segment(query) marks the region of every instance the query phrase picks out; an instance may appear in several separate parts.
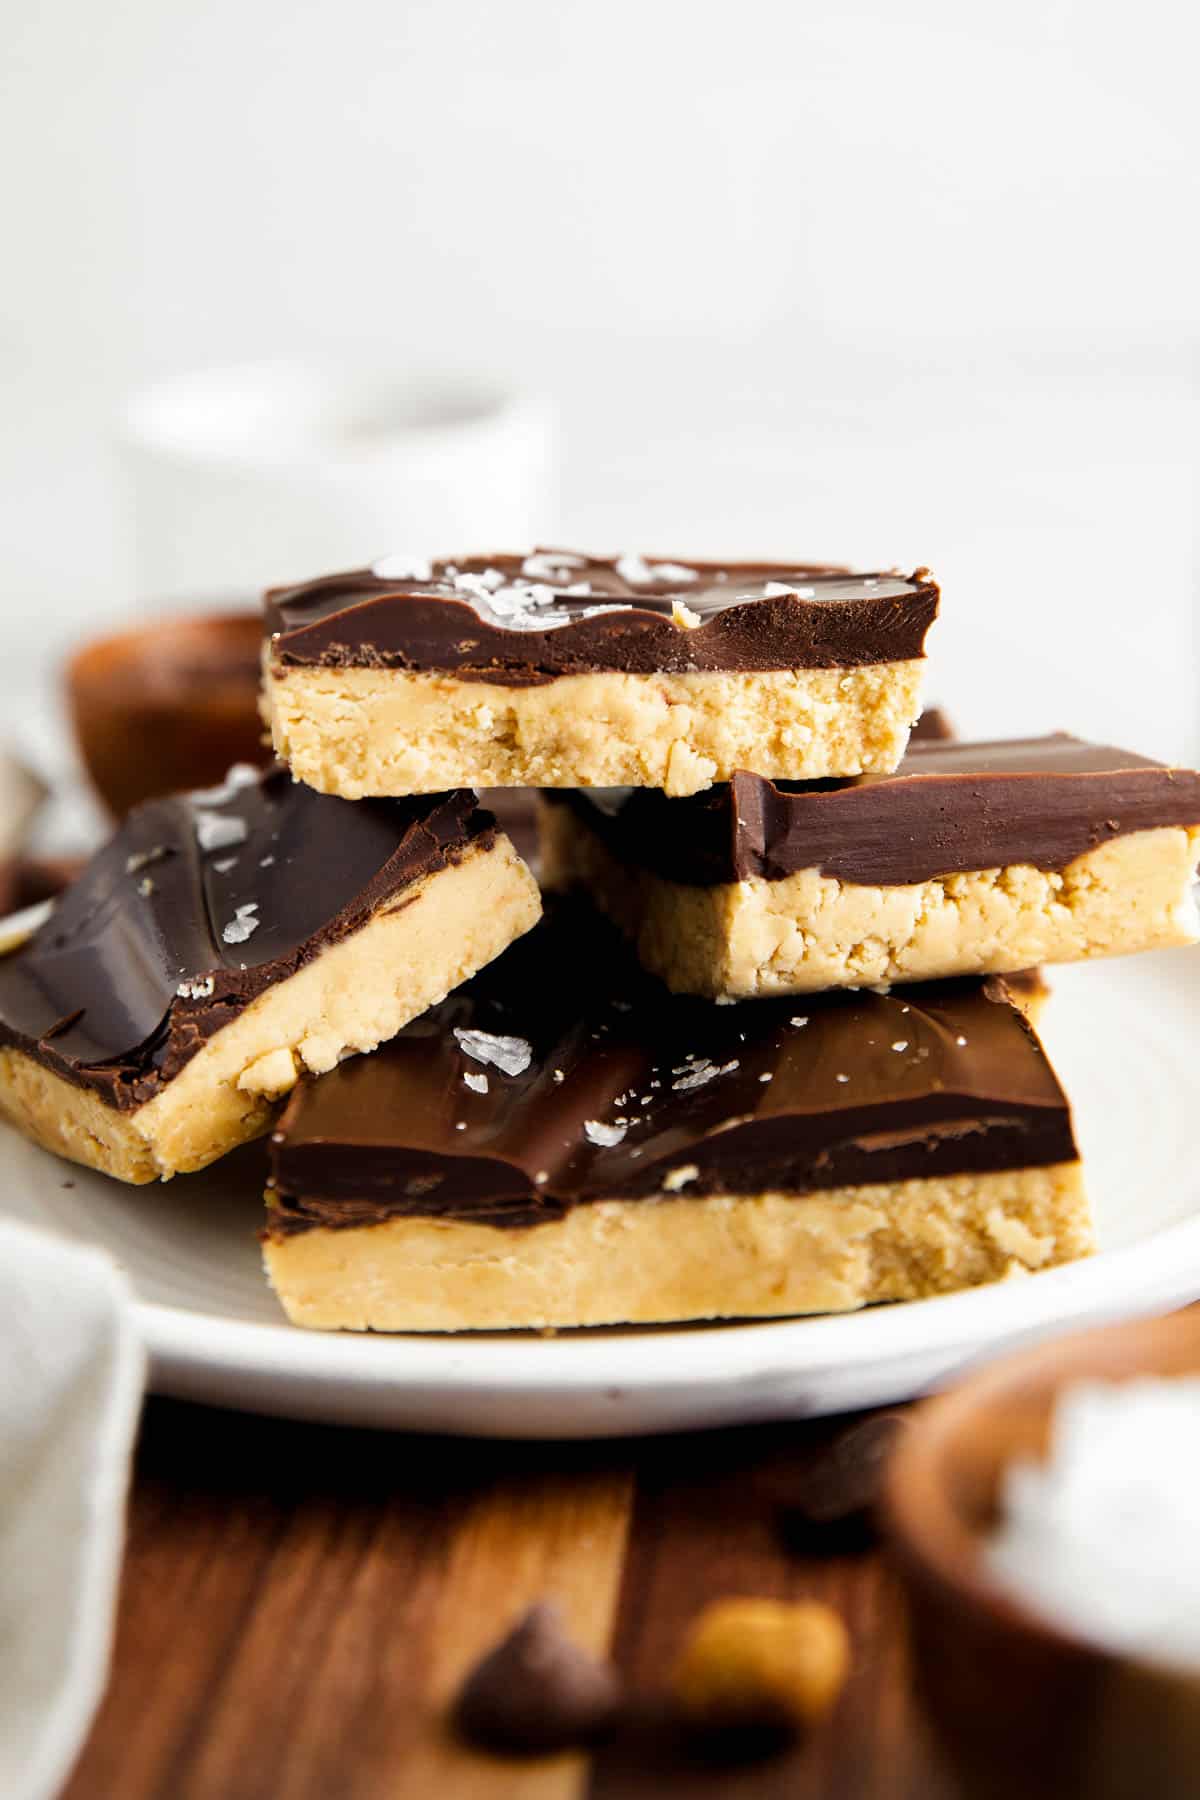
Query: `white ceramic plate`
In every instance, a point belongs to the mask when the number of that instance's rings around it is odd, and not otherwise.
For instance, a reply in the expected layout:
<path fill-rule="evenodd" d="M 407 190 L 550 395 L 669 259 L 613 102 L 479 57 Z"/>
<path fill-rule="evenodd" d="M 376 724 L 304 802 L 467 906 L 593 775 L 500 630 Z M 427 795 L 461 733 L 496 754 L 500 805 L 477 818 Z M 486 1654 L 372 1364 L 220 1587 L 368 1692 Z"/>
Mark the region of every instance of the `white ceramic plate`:
<path fill-rule="evenodd" d="M 806 1415 L 894 1401 L 946 1381 L 974 1360 L 1032 1336 L 1169 1307 L 1200 1297 L 1200 1138 L 1200 952 L 1170 953 L 1056 972 L 1043 1035 L 1074 1103 L 1098 1225 L 1101 1253 L 1075 1266 L 961 1294 L 834 1317 L 670 1329 L 448 1337 L 331 1335 L 301 1332 L 286 1325 L 262 1276 L 255 1235 L 260 1218 L 261 1146 L 253 1146 L 208 1173 L 153 1189 L 131 1189 L 61 1163 L 0 1128 L 0 1211 L 109 1249 L 132 1278 L 157 1391 L 244 1409 L 337 1422 L 482 1435 L 581 1437 L 670 1430 Z"/>

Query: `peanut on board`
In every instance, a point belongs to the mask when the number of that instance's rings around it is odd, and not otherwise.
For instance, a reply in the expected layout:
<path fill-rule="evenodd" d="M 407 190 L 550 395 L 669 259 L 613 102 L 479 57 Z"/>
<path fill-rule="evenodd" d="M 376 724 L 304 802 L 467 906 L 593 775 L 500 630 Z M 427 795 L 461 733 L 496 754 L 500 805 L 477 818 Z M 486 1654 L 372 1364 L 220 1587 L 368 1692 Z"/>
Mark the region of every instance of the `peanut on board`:
<path fill-rule="evenodd" d="M 851 1663 L 848 1633 L 840 1615 L 817 1601 L 792 1604 L 757 1598 L 731 1598 L 707 1606 L 694 1621 L 672 1672 L 671 1688 L 678 1707 L 691 1724 L 706 1730 L 800 1730 L 814 1724 L 835 1704 Z"/>

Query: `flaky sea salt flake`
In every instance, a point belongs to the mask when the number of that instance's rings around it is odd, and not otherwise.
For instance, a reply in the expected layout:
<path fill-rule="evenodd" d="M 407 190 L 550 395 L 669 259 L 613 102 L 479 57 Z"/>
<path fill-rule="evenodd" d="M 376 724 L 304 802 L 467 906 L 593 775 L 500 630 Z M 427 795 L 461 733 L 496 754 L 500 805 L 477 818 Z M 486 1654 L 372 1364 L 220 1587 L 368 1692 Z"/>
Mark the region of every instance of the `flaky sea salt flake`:
<path fill-rule="evenodd" d="M 521 565 L 521 574 L 531 579 L 553 583 L 559 583 L 567 572 L 585 566 L 585 559 L 572 553 L 564 552 L 543 552 L 539 551 L 526 556 Z"/>
<path fill-rule="evenodd" d="M 381 579 L 401 581 L 408 580 L 424 582 L 432 579 L 432 564 L 430 559 L 401 554 L 392 554 L 381 559 L 372 565 L 372 574 Z"/>
<path fill-rule="evenodd" d="M 196 807 L 212 807 L 228 804 L 241 789 L 258 784 L 262 772 L 250 763 L 235 763 L 230 767 L 222 784 L 206 790 L 193 790 L 188 797 Z"/>
<path fill-rule="evenodd" d="M 532 1059 L 532 1045 L 523 1038 L 455 1027 L 454 1035 L 463 1053 L 478 1062 L 490 1065 L 511 1076 L 519 1075 L 527 1069 Z"/>
<path fill-rule="evenodd" d="M 234 919 L 223 928 L 222 933 L 223 942 L 233 944 L 245 942 L 259 926 L 261 922 L 256 916 L 259 903 L 251 902 L 237 908 Z"/>
<path fill-rule="evenodd" d="M 801 586 L 775 581 L 767 581 L 764 586 L 762 592 L 764 598 L 776 598 L 789 597 L 810 598 L 815 597 L 816 589 L 811 586 Z"/>
<path fill-rule="evenodd" d="M 203 1000 L 211 997 L 215 990 L 215 981 L 213 976 L 209 976 L 184 980 L 176 988 L 177 997 L 189 1000 Z"/>
<path fill-rule="evenodd" d="M 201 851 L 207 853 L 226 849 L 247 841 L 248 829 L 245 819 L 237 815 L 229 816 L 219 813 L 197 809 L 195 816 L 196 835 Z"/>
<path fill-rule="evenodd" d="M 739 1059 L 734 1059 L 719 1067 L 710 1061 L 701 1061 L 691 1070 L 672 1083 L 673 1089 L 677 1091 L 689 1091 L 703 1085 L 716 1078 L 735 1071 L 739 1066 Z"/>
<path fill-rule="evenodd" d="M 632 586 L 652 585 L 656 578 L 654 572 L 644 557 L 636 553 L 626 553 L 616 558 L 615 569 L 618 576 Z"/>
<path fill-rule="evenodd" d="M 623 1141 L 628 1127 L 624 1124 L 612 1124 L 590 1118 L 584 1122 L 584 1134 L 590 1142 L 599 1147 L 614 1147 Z"/>

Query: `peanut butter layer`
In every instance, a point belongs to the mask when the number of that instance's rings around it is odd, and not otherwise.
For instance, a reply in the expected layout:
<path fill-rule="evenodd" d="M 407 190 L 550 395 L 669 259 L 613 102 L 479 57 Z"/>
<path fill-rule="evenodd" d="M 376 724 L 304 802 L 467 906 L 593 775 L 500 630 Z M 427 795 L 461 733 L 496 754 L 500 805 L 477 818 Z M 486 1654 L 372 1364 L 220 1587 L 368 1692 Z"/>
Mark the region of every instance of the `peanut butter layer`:
<path fill-rule="evenodd" d="M 348 668 L 267 672 L 263 695 L 276 749 L 296 777 L 324 793 L 348 799 L 440 791 L 452 770 L 456 781 L 482 787 L 610 786 L 618 783 L 641 784 L 679 795 L 695 794 L 751 758 L 764 767 L 800 777 L 895 766 L 917 709 L 923 663 L 849 670 L 651 676 L 603 672 L 567 677 L 536 687 L 490 686 L 446 676 Z"/>
<path fill-rule="evenodd" d="M 383 1222 L 265 1237 L 267 1273 L 291 1322 L 314 1329 L 439 1332 L 608 1325 L 845 1311 L 875 1302 L 915 1299 L 1042 1270 L 1090 1253 L 1093 1237 L 1079 1164 L 1069 1164 L 838 1187 L 807 1195 L 766 1191 L 751 1194 L 667 1195 L 655 1202 L 602 1200 L 547 1223 L 504 1231 L 463 1218 L 393 1217 Z"/>

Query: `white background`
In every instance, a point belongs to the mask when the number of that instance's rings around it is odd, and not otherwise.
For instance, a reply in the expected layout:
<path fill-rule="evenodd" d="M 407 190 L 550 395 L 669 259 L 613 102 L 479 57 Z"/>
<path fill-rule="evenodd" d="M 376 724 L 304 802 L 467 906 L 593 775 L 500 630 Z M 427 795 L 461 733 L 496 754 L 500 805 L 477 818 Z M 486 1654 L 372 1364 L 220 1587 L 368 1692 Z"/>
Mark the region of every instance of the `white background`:
<path fill-rule="evenodd" d="M 132 523 L 113 443 L 113 417 L 132 386 L 183 368 L 279 352 L 366 356 L 384 366 L 491 372 L 554 397 L 565 427 L 561 488 L 541 535 L 601 547 L 930 563 L 945 584 L 935 683 L 964 726 L 986 732 L 1064 725 L 1176 756 L 1197 749 L 1192 526 L 1200 188 L 1195 94 L 1196 34 L 1184 5 L 952 0 L 704 3 L 700 0 L 324 0 L 0 0 L 0 388 L 0 577 L 10 708 L 85 621 L 98 628 L 134 605 Z"/>

